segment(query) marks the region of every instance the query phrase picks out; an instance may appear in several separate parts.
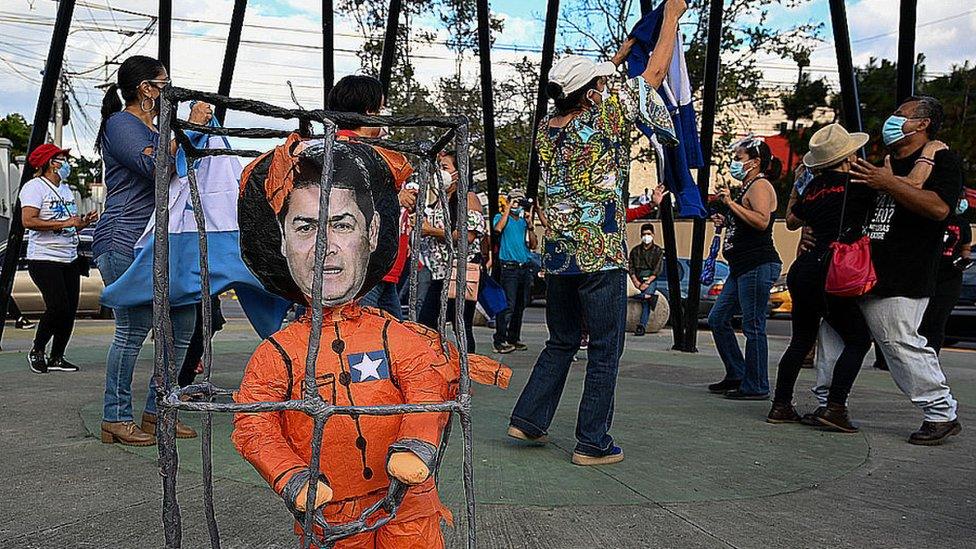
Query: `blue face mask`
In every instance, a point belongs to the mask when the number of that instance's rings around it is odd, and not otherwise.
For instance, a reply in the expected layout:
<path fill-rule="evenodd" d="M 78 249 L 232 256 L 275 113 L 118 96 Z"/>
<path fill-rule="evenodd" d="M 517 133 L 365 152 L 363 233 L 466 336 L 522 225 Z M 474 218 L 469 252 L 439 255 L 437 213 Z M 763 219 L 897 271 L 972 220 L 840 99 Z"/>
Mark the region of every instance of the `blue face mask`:
<path fill-rule="evenodd" d="M 736 160 L 730 163 L 730 175 L 737 180 L 742 181 L 747 177 L 747 171 L 744 166 L 743 162 Z"/>
<path fill-rule="evenodd" d="M 917 132 L 904 133 L 903 127 L 908 118 L 896 115 L 891 115 L 885 122 L 883 126 L 882 133 L 883 140 L 886 146 L 889 146 Z"/>
<path fill-rule="evenodd" d="M 71 167 L 67 161 L 63 161 L 57 172 L 61 180 L 66 182 L 71 172 Z"/>
<path fill-rule="evenodd" d="M 955 211 L 956 215 L 961 215 L 965 213 L 968 209 L 969 205 L 968 200 L 964 199 L 961 199 Z"/>
<path fill-rule="evenodd" d="M 523 210 L 520 206 L 519 208 L 515 208 L 511 209 L 511 213 L 517 217 L 522 215 Z"/>

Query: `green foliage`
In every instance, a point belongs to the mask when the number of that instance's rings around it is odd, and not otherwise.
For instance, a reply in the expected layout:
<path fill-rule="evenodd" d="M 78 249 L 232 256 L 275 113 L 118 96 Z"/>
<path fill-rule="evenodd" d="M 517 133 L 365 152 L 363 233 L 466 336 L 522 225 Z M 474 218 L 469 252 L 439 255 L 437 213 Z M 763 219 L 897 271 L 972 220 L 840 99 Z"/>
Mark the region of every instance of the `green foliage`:
<path fill-rule="evenodd" d="M 0 137 L 6 138 L 13 142 L 13 146 L 10 157 L 25 155 L 29 142 L 31 130 L 31 126 L 21 114 L 17 113 L 11 113 L 0 120 Z"/>

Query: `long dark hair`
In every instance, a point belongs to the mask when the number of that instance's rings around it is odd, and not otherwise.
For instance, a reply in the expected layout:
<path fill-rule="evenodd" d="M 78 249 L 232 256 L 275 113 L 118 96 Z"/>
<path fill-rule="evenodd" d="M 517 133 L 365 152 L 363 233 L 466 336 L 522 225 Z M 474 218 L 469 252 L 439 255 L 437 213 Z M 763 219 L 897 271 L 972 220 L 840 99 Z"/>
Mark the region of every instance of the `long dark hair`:
<path fill-rule="evenodd" d="M 548 82 L 546 88 L 546 93 L 548 97 L 554 101 L 556 111 L 557 115 L 564 115 L 580 109 L 584 106 L 584 101 L 589 91 L 597 89 L 597 83 L 601 77 L 595 77 L 583 87 L 566 95 L 561 87 L 558 83 Z"/>
<path fill-rule="evenodd" d="M 122 63 L 117 73 L 117 83 L 113 83 L 106 89 L 101 108 L 101 124 L 95 144 L 95 149 L 100 155 L 107 121 L 110 116 L 122 110 L 125 106 L 137 100 L 138 96 L 138 87 L 143 81 L 156 79 L 165 66 L 158 60 L 147 56 L 136 55 L 128 58 Z M 119 96 L 121 92 L 121 100 Z"/>
<path fill-rule="evenodd" d="M 783 167 L 781 161 L 773 155 L 769 146 L 765 141 L 758 139 L 754 139 L 740 144 L 739 148 L 743 149 L 749 159 L 754 159 L 758 158 L 760 161 L 760 170 L 770 182 L 775 182 L 782 174 Z"/>

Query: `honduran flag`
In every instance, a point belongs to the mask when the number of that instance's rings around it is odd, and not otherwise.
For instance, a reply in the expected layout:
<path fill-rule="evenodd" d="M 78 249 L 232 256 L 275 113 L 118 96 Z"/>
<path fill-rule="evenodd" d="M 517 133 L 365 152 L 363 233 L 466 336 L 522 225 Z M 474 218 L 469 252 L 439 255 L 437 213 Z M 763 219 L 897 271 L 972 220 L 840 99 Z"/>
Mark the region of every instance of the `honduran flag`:
<path fill-rule="evenodd" d="M 678 215 L 682 217 L 706 217 L 706 211 L 696 184 L 690 173 L 690 168 L 702 168 L 703 162 L 697 125 L 697 117 L 692 104 L 692 92 L 688 75 L 680 31 L 676 37 L 676 42 L 667 77 L 659 90 L 671 113 L 679 144 L 675 146 L 663 146 L 664 182 L 677 201 Z M 659 36 L 666 2 L 662 2 L 657 8 L 644 15 L 629 34 L 636 41 L 627 59 L 627 75 L 632 78 L 643 73 Z M 640 130 L 650 138 L 654 130 L 638 121 Z"/>
<path fill-rule="evenodd" d="M 230 289 L 234 290 L 244 311 L 255 330 L 263 339 L 280 329 L 284 315 L 290 305 L 287 301 L 268 292 L 243 263 L 240 253 L 237 202 L 242 165 L 234 156 L 212 156 L 196 161 L 196 175 L 206 226 L 211 295 L 217 295 Z M 187 159 L 183 150 L 179 148 L 176 159 L 176 172 L 170 184 L 169 206 L 170 301 L 172 306 L 190 305 L 201 302 L 199 238 L 189 188 Z M 114 308 L 152 304 L 153 280 L 154 216 L 135 246 L 135 260 L 122 276 L 104 289 L 101 299 L 103 305 Z M 225 137 L 186 132 L 196 148 L 231 148 Z M 219 126 L 213 118 L 210 125 Z"/>

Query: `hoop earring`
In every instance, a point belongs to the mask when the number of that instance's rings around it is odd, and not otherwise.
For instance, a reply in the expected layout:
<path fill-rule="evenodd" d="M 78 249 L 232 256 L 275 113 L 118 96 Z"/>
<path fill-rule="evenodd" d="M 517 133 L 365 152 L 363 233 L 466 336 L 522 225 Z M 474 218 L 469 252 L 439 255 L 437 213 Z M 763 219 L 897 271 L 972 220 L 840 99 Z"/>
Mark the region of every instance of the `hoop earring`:
<path fill-rule="evenodd" d="M 149 97 L 145 97 L 140 103 L 140 109 L 144 112 L 150 113 L 155 111 L 156 106 L 156 102 L 155 98 Z M 146 109 L 145 104 L 146 100 L 150 100 L 150 107 Z"/>

